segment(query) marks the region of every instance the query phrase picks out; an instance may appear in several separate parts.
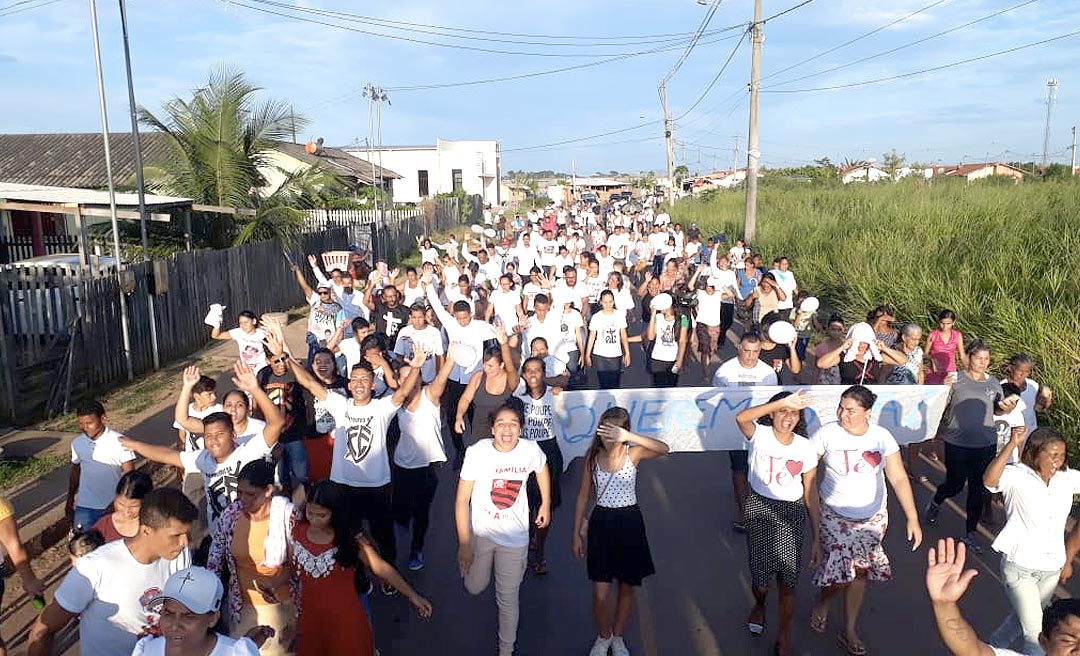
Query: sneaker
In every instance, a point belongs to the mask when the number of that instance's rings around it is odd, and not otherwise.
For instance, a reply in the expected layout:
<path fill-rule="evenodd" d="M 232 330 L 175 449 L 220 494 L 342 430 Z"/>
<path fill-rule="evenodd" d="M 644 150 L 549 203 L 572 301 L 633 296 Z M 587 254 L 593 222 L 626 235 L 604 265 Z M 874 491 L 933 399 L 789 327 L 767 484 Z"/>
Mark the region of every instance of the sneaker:
<path fill-rule="evenodd" d="M 983 549 L 976 541 L 975 533 L 968 533 L 960 539 L 960 542 L 964 544 L 968 552 L 975 554 L 983 554 Z"/>
<path fill-rule="evenodd" d="M 613 636 L 611 643 L 611 648 L 612 656 L 630 656 L 630 653 L 621 636 Z"/>
<path fill-rule="evenodd" d="M 936 524 L 940 510 L 940 504 L 935 503 L 931 498 L 927 505 L 924 512 L 926 521 L 928 525 L 932 525 Z"/>
<path fill-rule="evenodd" d="M 612 637 L 605 638 L 601 636 L 598 636 L 588 655 L 591 656 L 608 656 L 613 639 Z"/>
<path fill-rule="evenodd" d="M 398 593 L 397 589 L 389 584 L 384 582 L 381 586 L 382 593 L 387 596 L 393 596 Z"/>
<path fill-rule="evenodd" d="M 412 552 L 409 558 L 407 566 L 410 571 L 417 571 L 423 569 L 425 565 L 425 559 L 422 552 Z"/>

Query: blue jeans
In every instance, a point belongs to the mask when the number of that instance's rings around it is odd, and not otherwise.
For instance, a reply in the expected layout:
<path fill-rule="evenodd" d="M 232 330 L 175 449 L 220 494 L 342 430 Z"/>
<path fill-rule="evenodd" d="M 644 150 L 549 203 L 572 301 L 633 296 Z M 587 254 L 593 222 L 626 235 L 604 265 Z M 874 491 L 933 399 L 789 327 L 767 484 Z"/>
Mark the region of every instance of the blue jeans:
<path fill-rule="evenodd" d="M 282 457 L 278 465 L 278 475 L 283 486 L 290 489 L 308 483 L 309 473 L 308 458 L 303 439 L 287 442 L 282 442 Z"/>
<path fill-rule="evenodd" d="M 989 642 L 992 646 L 1000 648 L 1010 648 L 1017 638 L 1023 637 L 1022 653 L 1031 656 L 1040 656 L 1044 653 L 1038 643 L 1038 637 L 1042 628 L 1043 609 L 1049 604 L 1059 578 L 1060 570 L 1048 571 L 1031 570 L 1018 566 L 1003 556 L 1001 566 L 1002 578 L 1012 609 L 1010 613 L 996 631 L 991 635 Z"/>
<path fill-rule="evenodd" d="M 805 362 L 807 349 L 810 339 L 809 337 L 798 337 L 796 344 L 796 352 L 801 362 Z"/>
<path fill-rule="evenodd" d="M 95 509 L 78 506 L 74 508 L 72 523 L 75 530 L 89 530 L 105 513 L 105 509 Z"/>

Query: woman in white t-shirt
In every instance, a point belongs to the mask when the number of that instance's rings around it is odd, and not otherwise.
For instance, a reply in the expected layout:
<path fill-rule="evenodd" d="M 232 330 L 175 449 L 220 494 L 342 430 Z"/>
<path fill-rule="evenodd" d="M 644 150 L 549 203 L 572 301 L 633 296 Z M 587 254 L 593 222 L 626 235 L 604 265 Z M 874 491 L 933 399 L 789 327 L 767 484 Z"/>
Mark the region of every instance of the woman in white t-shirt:
<path fill-rule="evenodd" d="M 536 513 L 535 526 L 545 528 L 550 520 L 550 478 L 544 454 L 537 442 L 521 439 L 524 417 L 523 405 L 520 399 L 512 398 L 489 415 L 492 438 L 480 440 L 466 450 L 456 493 L 455 513 L 458 542 L 458 563 L 466 590 L 476 596 L 488 587 L 494 570 L 498 616 L 499 656 L 513 656 L 519 616 L 518 594 L 527 564 L 529 537 L 529 508 L 525 486 L 530 473 L 535 473 L 541 496 L 540 506 Z"/>
<path fill-rule="evenodd" d="M 830 602 L 839 592 L 844 592 L 845 627 L 837 636 L 838 644 L 852 654 L 866 653 L 866 646 L 857 635 L 856 626 L 868 581 L 889 581 L 893 573 L 882 543 L 888 522 L 886 479 L 892 487 L 906 516 L 906 533 L 914 551 L 922 542 L 922 532 L 911 488 L 897 442 L 887 430 L 868 421 L 877 396 L 864 386 L 854 385 L 844 391 L 837 411 L 838 422 L 823 425 L 810 439 L 821 459 L 821 471 L 818 476 L 820 503 L 817 496 L 810 494 L 808 508 L 816 537 L 811 551 L 811 566 L 816 568 L 813 581 L 822 590 L 811 611 L 811 629 L 817 633 L 825 633 Z"/>
<path fill-rule="evenodd" d="M 679 373 L 682 369 L 686 353 L 689 318 L 676 310 L 673 296 L 666 291 L 654 298 L 651 307 L 653 312 L 646 331 L 646 338 L 652 345 L 649 355 L 649 370 L 652 375 L 654 387 L 664 388 L 677 386 Z"/>
<path fill-rule="evenodd" d="M 585 365 L 589 368 L 595 367 L 601 389 L 619 388 L 622 369 L 630 366 L 630 355 L 626 316 L 624 312 L 618 312 L 615 307 L 615 297 L 611 290 L 605 289 L 599 296 L 600 310 L 592 315 L 589 322 L 589 333 L 585 355 Z"/>
<path fill-rule="evenodd" d="M 522 297 L 519 290 L 514 289 L 512 277 L 504 274 L 498 280 L 498 287 L 489 294 L 487 307 L 485 311 L 485 321 L 498 325 L 497 322 L 501 322 L 505 330 L 510 337 L 510 345 L 512 349 L 517 347 L 517 337 L 513 329 L 525 320 L 525 312 L 522 306 Z"/>
<path fill-rule="evenodd" d="M 766 601 L 770 585 L 774 579 L 779 584 L 779 628 L 774 653 L 783 656 L 791 655 L 791 627 L 795 606 L 795 589 L 799 578 L 809 497 L 813 494 L 818 460 L 814 446 L 801 433 L 806 432 L 802 410 L 811 404 L 812 398 L 806 393 L 779 392 L 764 404 L 748 408 L 737 415 L 736 420 L 740 430 L 747 439 L 749 468 L 748 477 L 751 490 L 746 500 L 744 516 L 754 605 L 747 620 L 747 630 L 755 637 L 762 635 L 765 629 Z"/>
<path fill-rule="evenodd" d="M 607 275 L 607 289 L 611 290 L 615 297 L 615 306 L 616 310 L 625 314 L 629 318 L 631 313 L 635 307 L 635 302 L 629 288 L 625 283 L 624 276 L 619 272 L 613 271 Z"/>
<path fill-rule="evenodd" d="M 987 641 L 994 647 L 1008 649 L 1019 639 L 1023 640 L 1022 653 L 1029 655 L 1043 654 L 1038 640 L 1042 629 L 1043 608 L 1050 603 L 1066 561 L 1064 534 L 1074 495 L 1080 492 L 1080 471 L 1069 469 L 1066 458 L 1066 441 L 1062 435 L 1049 428 L 1038 429 L 1028 436 L 1023 428 L 1012 432 L 1010 439 L 984 473 L 983 482 L 989 491 L 1005 495 L 1006 523 L 991 546 L 1001 554 L 1001 579 L 1013 610 Z M 1011 452 L 1023 446 L 1020 463 L 1009 464 Z"/>
<path fill-rule="evenodd" d="M 266 338 L 267 334 L 263 329 L 258 327 L 259 320 L 255 313 L 246 309 L 238 314 L 237 321 L 238 327 L 222 332 L 219 326 L 212 326 L 211 333 L 211 339 L 226 341 L 232 340 L 237 343 L 240 359 L 254 370 L 256 374 L 267 365 L 263 343 Z"/>

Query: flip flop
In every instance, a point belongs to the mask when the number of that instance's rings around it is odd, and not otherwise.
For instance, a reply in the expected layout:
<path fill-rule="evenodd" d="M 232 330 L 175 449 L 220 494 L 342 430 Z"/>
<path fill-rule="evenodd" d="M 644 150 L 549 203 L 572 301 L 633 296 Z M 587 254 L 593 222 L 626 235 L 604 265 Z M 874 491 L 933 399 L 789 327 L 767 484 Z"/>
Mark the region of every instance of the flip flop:
<path fill-rule="evenodd" d="M 765 627 L 764 623 L 759 623 L 751 621 L 746 622 L 746 627 L 751 636 L 755 637 L 761 637 L 765 631 Z"/>
<path fill-rule="evenodd" d="M 865 645 L 860 642 L 850 642 L 842 631 L 841 632 L 837 634 L 837 642 L 850 656 L 864 656 L 868 653 Z"/>
<path fill-rule="evenodd" d="M 827 615 L 816 615 L 812 611 L 810 621 L 810 627 L 813 632 L 817 634 L 825 634 L 827 627 Z"/>

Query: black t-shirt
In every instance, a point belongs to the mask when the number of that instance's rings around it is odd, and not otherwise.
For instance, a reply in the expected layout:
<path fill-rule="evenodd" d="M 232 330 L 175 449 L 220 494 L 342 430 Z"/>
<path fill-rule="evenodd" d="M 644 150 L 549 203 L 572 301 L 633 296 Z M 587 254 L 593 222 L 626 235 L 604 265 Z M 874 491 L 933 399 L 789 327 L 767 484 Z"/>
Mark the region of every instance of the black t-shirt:
<path fill-rule="evenodd" d="M 701 234 L 700 229 L 694 226 L 692 226 L 687 229 L 686 233 L 688 238 L 692 241 L 696 238 L 700 237 Z"/>
<path fill-rule="evenodd" d="M 868 356 L 866 363 L 861 363 L 856 360 L 849 362 L 845 362 L 842 354 L 839 366 L 839 372 L 842 385 L 863 385 L 876 384 L 877 380 L 880 363 L 876 360 Z"/>
<path fill-rule="evenodd" d="M 304 400 L 302 387 L 297 381 L 291 370 L 280 376 L 275 375 L 269 366 L 259 372 L 258 379 L 260 386 L 266 393 L 278 408 L 284 408 L 285 426 L 280 438 L 280 442 L 289 442 L 301 439 L 307 430 L 308 424 L 307 406 Z"/>
<path fill-rule="evenodd" d="M 303 398 L 307 420 L 306 437 L 318 437 L 332 431 L 319 429 L 325 427 L 318 424 L 326 424 L 334 421 L 327 411 L 323 406 L 311 393 L 303 388 Z M 348 380 L 335 372 L 333 381 L 329 383 L 323 383 L 319 381 L 329 393 L 340 393 L 347 398 L 351 395 L 347 390 Z"/>
<path fill-rule="evenodd" d="M 388 307 L 382 300 L 376 298 L 374 315 L 376 331 L 385 335 L 388 339 L 387 348 L 392 350 L 396 343 L 397 335 L 402 327 L 406 326 L 409 316 L 409 309 L 400 303 L 393 308 Z"/>
<path fill-rule="evenodd" d="M 778 344 L 767 350 L 763 347 L 759 355 L 759 360 L 773 368 L 777 375 L 778 379 L 781 372 L 785 369 L 787 362 L 791 355 L 790 348 L 786 345 Z"/>

